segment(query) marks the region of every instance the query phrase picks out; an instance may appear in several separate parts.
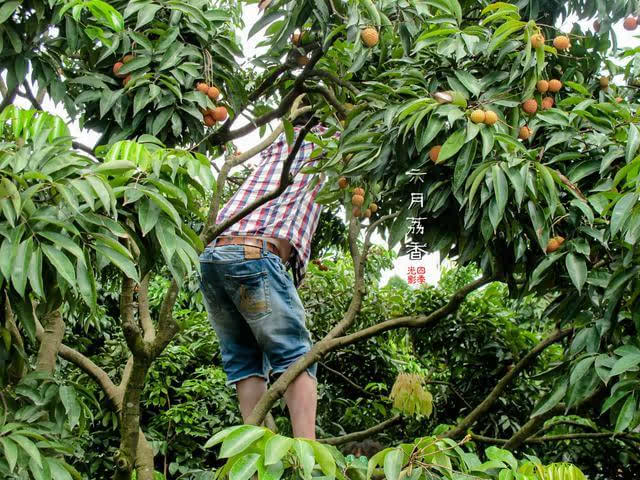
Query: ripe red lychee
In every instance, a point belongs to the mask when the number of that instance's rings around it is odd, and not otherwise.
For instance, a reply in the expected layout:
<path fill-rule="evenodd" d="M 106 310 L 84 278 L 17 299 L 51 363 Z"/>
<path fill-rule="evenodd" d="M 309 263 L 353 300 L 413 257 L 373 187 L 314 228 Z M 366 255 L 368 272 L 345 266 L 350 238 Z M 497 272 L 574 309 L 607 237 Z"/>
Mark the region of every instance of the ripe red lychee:
<path fill-rule="evenodd" d="M 345 177 L 340 177 L 338 181 L 339 188 L 342 189 L 346 189 L 348 185 L 348 179 Z"/>
<path fill-rule="evenodd" d="M 636 17 L 631 16 L 626 18 L 625 19 L 623 23 L 624 28 L 629 31 L 632 31 L 636 29 L 638 25 L 638 21 Z"/>
<path fill-rule="evenodd" d="M 228 115 L 227 109 L 223 106 L 220 106 L 213 109 L 212 113 L 212 117 L 217 121 L 223 121 L 227 119 Z"/>
<path fill-rule="evenodd" d="M 113 74 L 120 78 L 122 78 L 126 75 L 119 74 L 119 71 L 122 67 L 124 65 L 123 62 L 116 62 L 113 67 Z"/>
<path fill-rule="evenodd" d="M 546 253 L 552 253 L 559 249 L 561 247 L 565 240 L 562 236 L 556 236 L 552 238 L 551 238 L 548 243 L 546 249 Z"/>
<path fill-rule="evenodd" d="M 355 206 L 359 207 L 363 205 L 364 203 L 364 198 L 362 195 L 354 194 L 352 197 L 352 204 Z"/>
<path fill-rule="evenodd" d="M 366 27 L 361 32 L 361 39 L 366 47 L 371 48 L 378 44 L 379 40 L 379 35 L 377 29 L 370 27 Z"/>
<path fill-rule="evenodd" d="M 531 115 L 535 114 L 537 110 L 538 106 L 537 101 L 534 99 L 529 99 L 524 102 L 523 101 L 522 107 L 525 112 Z"/>
<path fill-rule="evenodd" d="M 208 114 L 204 116 L 204 122 L 207 127 L 212 127 L 216 123 L 215 119 L 210 115 Z"/>
<path fill-rule="evenodd" d="M 571 46 L 569 38 L 566 36 L 562 35 L 555 37 L 555 38 L 553 42 L 554 47 L 558 50 L 568 50 Z"/>
<path fill-rule="evenodd" d="M 429 156 L 431 160 L 435 163 L 437 163 L 442 146 L 438 145 L 436 145 L 430 149 Z"/>
<path fill-rule="evenodd" d="M 486 116 L 484 111 L 477 109 L 479 110 L 475 110 L 471 113 L 470 118 L 472 122 L 477 124 L 482 123 L 485 121 Z"/>
<path fill-rule="evenodd" d="M 546 97 L 542 99 L 542 103 L 541 105 L 543 110 L 547 110 L 552 108 L 554 105 L 554 101 L 553 97 Z"/>
<path fill-rule="evenodd" d="M 498 122 L 498 115 L 494 112 L 490 110 L 489 110 L 485 112 L 485 118 L 484 123 L 489 126 L 493 125 Z"/>
<path fill-rule="evenodd" d="M 206 94 L 209 88 L 207 84 L 202 82 L 199 82 L 196 87 L 197 90 L 201 92 Z"/>
<path fill-rule="evenodd" d="M 531 45 L 535 48 L 540 48 L 544 47 L 545 41 L 545 39 L 543 35 L 539 34 L 536 34 L 531 37 Z"/>
<path fill-rule="evenodd" d="M 210 99 L 215 100 L 219 97 L 220 93 L 219 89 L 217 87 L 213 86 L 212 86 L 207 89 L 207 94 Z"/>
<path fill-rule="evenodd" d="M 536 85 L 537 91 L 544 94 L 545 93 L 549 90 L 549 82 L 545 80 L 539 80 Z"/>
<path fill-rule="evenodd" d="M 553 79 L 549 81 L 549 91 L 553 93 L 556 93 L 560 91 L 563 85 L 562 82 L 556 79 Z"/>
<path fill-rule="evenodd" d="M 519 131 L 519 138 L 522 140 L 526 140 L 530 138 L 532 134 L 532 133 L 531 129 L 527 126 L 522 126 Z"/>

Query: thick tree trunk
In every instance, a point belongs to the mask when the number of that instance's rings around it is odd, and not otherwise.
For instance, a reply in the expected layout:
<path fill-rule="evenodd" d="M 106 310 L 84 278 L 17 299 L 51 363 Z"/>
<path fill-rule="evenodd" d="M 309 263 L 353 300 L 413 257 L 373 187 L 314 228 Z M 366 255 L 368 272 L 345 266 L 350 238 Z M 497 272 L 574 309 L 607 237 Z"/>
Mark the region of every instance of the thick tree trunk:
<path fill-rule="evenodd" d="M 44 331 L 40 339 L 40 343 L 37 360 L 36 371 L 45 372 L 51 375 L 55 372 L 57 355 L 63 340 L 65 325 L 59 310 L 55 310 L 47 315 L 44 319 Z"/>
<path fill-rule="evenodd" d="M 118 470 L 114 477 L 115 480 L 129 480 L 131 472 L 138 462 L 138 441 L 140 429 L 140 403 L 147 373 L 151 363 L 149 359 L 143 358 L 137 358 L 134 356 L 133 364 L 128 383 L 124 387 L 124 393 L 122 403 L 120 431 L 121 435 L 120 448 L 116 455 L 116 465 Z"/>

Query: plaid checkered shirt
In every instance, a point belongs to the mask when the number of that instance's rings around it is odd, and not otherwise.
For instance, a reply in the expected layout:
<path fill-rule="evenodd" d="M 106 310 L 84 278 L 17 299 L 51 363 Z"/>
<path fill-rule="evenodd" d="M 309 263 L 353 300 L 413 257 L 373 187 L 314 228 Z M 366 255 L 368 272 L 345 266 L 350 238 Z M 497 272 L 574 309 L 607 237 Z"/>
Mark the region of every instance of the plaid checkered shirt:
<path fill-rule="evenodd" d="M 299 173 L 304 167 L 316 165 L 317 159 L 309 160 L 315 144 L 305 140 L 293 161 L 290 172 L 293 177 L 293 183 L 287 187 L 280 196 L 266 203 L 227 229 L 221 234 L 234 236 L 255 235 L 287 239 L 292 244 L 292 255 L 288 264 L 292 270 L 295 287 L 298 287 L 306 271 L 311 252 L 311 241 L 318 224 L 322 207 L 314 201 L 326 181 L 325 174 L 320 174 L 318 183 L 312 187 L 312 182 L 316 175 Z M 218 224 L 233 216 L 266 194 L 278 188 L 283 165 L 291 150 L 285 135 L 281 134 L 272 145 L 261 153 L 261 159 L 254 170 L 218 214 L 217 220 Z M 311 131 L 321 136 L 328 129 L 322 126 L 316 126 Z M 294 133 L 296 139 L 301 127 L 294 127 Z"/>

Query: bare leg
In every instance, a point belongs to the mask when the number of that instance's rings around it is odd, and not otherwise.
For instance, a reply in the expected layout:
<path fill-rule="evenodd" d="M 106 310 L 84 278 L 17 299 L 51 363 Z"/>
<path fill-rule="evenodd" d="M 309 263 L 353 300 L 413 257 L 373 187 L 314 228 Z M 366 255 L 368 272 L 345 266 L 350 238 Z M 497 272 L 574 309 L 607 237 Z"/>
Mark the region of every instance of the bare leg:
<path fill-rule="evenodd" d="M 252 412 L 255 406 L 266 391 L 266 382 L 262 377 L 253 376 L 236 382 L 236 386 L 240 409 L 244 422 Z"/>
<path fill-rule="evenodd" d="M 317 404 L 317 385 L 315 380 L 305 371 L 296 378 L 289 386 L 284 396 L 289 409 L 292 425 L 294 437 L 298 437 L 307 438 L 315 440 L 316 436 L 315 431 L 316 412 Z"/>

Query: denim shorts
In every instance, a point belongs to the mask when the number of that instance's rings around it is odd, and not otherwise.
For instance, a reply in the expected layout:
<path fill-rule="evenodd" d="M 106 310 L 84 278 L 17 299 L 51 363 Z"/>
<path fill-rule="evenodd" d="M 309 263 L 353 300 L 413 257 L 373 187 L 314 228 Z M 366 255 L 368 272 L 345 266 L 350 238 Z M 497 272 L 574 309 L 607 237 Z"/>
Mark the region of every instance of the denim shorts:
<path fill-rule="evenodd" d="M 208 246 L 200 256 L 201 273 L 200 286 L 210 321 L 219 338 L 223 365 L 227 378 L 227 386 L 255 375 L 269 381 L 270 376 L 282 373 L 292 364 L 312 348 L 311 337 L 305 323 L 305 311 L 292 280 L 279 256 L 263 248 L 254 247 L 253 251 L 259 251 L 260 258 L 245 258 L 244 245 L 225 245 L 216 247 Z M 312 377 L 316 378 L 317 362 L 306 369 Z"/>

